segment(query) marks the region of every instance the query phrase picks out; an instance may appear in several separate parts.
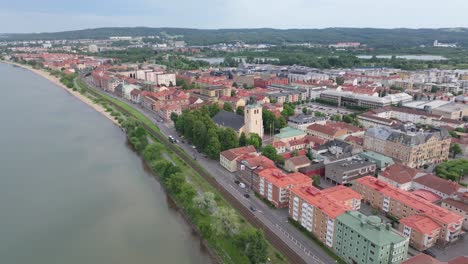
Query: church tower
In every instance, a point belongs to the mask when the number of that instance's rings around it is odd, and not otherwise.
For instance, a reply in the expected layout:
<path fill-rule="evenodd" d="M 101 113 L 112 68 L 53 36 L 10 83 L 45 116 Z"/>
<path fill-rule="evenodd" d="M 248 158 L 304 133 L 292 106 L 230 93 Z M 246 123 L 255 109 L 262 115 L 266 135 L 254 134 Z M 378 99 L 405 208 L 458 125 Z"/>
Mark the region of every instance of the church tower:
<path fill-rule="evenodd" d="M 258 134 L 262 139 L 263 137 L 263 131 L 264 133 L 262 114 L 262 107 L 260 104 L 256 103 L 256 104 L 247 105 L 245 106 L 244 119 L 244 132 L 248 138 L 249 133 L 254 133 Z"/>

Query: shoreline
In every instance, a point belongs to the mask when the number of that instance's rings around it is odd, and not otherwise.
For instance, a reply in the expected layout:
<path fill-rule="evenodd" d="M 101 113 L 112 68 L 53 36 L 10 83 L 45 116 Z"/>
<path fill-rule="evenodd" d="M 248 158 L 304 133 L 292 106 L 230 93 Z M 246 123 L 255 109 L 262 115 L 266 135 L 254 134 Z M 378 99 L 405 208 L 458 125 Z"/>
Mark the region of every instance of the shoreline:
<path fill-rule="evenodd" d="M 1 60 L 0 59 L 0 63 L 4 63 L 10 65 L 20 67 L 24 69 L 28 70 L 45 79 L 49 81 L 56 86 L 66 91 L 71 95 L 92 108 L 97 112 L 101 114 L 108 119 L 113 123 L 119 127 L 121 127 L 117 120 L 100 105 L 95 103 L 89 98 L 77 91 L 74 91 L 62 84 L 58 78 L 49 74 L 49 73 L 39 69 L 35 69 L 30 66 L 17 63 L 9 61 Z"/>

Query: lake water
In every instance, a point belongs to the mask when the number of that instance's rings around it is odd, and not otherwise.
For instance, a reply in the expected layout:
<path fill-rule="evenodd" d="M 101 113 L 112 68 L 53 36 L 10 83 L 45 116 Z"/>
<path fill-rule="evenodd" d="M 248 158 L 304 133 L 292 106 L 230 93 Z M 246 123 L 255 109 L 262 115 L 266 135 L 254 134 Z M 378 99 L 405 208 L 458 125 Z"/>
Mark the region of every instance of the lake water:
<path fill-rule="evenodd" d="M 396 58 L 402 59 L 413 60 L 428 61 L 447 60 L 445 57 L 437 55 L 396 55 Z M 392 55 L 377 55 L 376 57 L 378 58 L 387 59 L 391 59 Z M 359 55 L 356 57 L 363 59 L 370 59 L 373 57 L 370 55 Z"/>
<path fill-rule="evenodd" d="M 0 63 L 0 213 L 0 263 L 11 264 L 88 264 L 211 263 L 210 258 L 200 245 L 199 239 L 192 234 L 191 230 L 178 213 L 172 208 L 161 186 L 144 168 L 140 159 L 127 145 L 124 133 L 115 125 L 86 105 L 53 84 L 27 70 Z"/>

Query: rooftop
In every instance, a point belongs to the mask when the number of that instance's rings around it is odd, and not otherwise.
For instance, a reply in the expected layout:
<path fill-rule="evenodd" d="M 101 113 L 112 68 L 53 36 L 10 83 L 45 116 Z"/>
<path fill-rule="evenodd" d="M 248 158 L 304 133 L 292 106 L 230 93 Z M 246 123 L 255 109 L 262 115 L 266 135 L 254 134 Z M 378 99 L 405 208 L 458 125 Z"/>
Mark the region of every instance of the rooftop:
<path fill-rule="evenodd" d="M 293 185 L 308 186 L 306 185 L 312 186 L 312 179 L 309 177 L 299 172 L 287 174 L 281 170 L 277 168 L 271 168 L 260 171 L 259 176 L 264 177 L 266 181 L 271 183 L 279 188 L 285 188 L 289 187 Z"/>
<path fill-rule="evenodd" d="M 371 176 L 366 176 L 356 180 L 356 183 L 364 185 L 381 193 L 385 196 L 389 197 L 402 203 L 413 209 L 418 213 L 422 214 L 431 218 L 431 219 L 440 223 L 449 224 L 456 222 L 461 222 L 464 218 L 460 215 L 438 206 L 431 203 L 422 198 L 418 197 L 407 191 L 401 190 L 375 178 Z"/>
<path fill-rule="evenodd" d="M 297 156 L 289 158 L 287 161 L 291 162 L 294 166 L 298 166 L 302 165 L 309 164 L 311 163 L 308 157 L 304 155 L 300 155 L 302 156 Z"/>
<path fill-rule="evenodd" d="M 366 151 L 368 152 L 363 152 L 358 155 L 363 156 L 361 157 L 371 159 L 375 160 L 378 160 L 388 164 L 392 164 L 394 163 L 393 159 L 384 155 L 371 151 Z"/>
<path fill-rule="evenodd" d="M 427 174 L 427 175 L 417 178 L 413 181 L 415 182 L 428 187 L 435 190 L 450 196 L 458 191 L 462 186 L 455 182 L 443 179 L 432 174 Z"/>
<path fill-rule="evenodd" d="M 278 134 L 274 136 L 280 139 L 289 138 L 293 137 L 302 136 L 306 135 L 306 133 L 302 131 L 290 127 L 286 127 L 281 129 L 279 134 Z"/>
<path fill-rule="evenodd" d="M 380 218 L 376 216 L 367 216 L 359 212 L 355 211 L 347 211 L 346 213 L 341 215 L 337 217 L 337 220 L 349 228 L 350 228 L 359 234 L 364 237 L 369 241 L 379 246 L 383 246 L 391 244 L 396 244 L 404 241 L 408 239 L 395 232 L 390 226 L 383 224 Z"/>
<path fill-rule="evenodd" d="M 353 199 L 359 200 L 362 198 L 361 195 L 349 188 L 341 185 L 339 185 L 334 187 L 328 188 L 324 190 L 320 190 L 312 186 L 304 187 L 295 187 L 291 189 L 291 192 L 295 194 L 305 201 L 309 204 L 319 209 L 331 218 L 335 218 L 348 210 L 352 210 L 348 202 Z"/>
<path fill-rule="evenodd" d="M 401 219 L 400 222 L 406 226 L 410 227 L 412 229 L 416 230 L 421 233 L 430 235 L 434 233 L 434 231 L 435 231 L 441 228 L 441 226 L 437 223 L 428 217 L 427 216 L 419 215 L 412 215 L 414 216 L 409 216 Z"/>
<path fill-rule="evenodd" d="M 235 131 L 239 131 L 244 125 L 244 117 L 235 113 L 222 110 L 218 113 L 212 118 L 213 121 L 220 126 L 224 127 L 228 127 L 234 129 Z"/>
<path fill-rule="evenodd" d="M 402 164 L 394 164 L 388 167 L 387 167 L 385 171 L 381 173 L 381 176 L 391 180 L 400 184 L 403 184 L 412 182 L 414 178 L 420 175 L 424 175 L 425 173 L 414 168 L 412 168 Z"/>
<path fill-rule="evenodd" d="M 468 212 L 468 204 L 463 202 L 464 201 L 460 201 L 449 198 L 445 199 L 442 202 L 452 206 L 453 207 L 457 208 L 463 211 Z"/>
<path fill-rule="evenodd" d="M 244 146 L 246 147 L 241 147 L 224 151 L 219 154 L 223 156 L 227 159 L 231 161 L 245 154 L 250 153 L 256 153 L 256 151 L 255 147 L 251 146 Z"/>

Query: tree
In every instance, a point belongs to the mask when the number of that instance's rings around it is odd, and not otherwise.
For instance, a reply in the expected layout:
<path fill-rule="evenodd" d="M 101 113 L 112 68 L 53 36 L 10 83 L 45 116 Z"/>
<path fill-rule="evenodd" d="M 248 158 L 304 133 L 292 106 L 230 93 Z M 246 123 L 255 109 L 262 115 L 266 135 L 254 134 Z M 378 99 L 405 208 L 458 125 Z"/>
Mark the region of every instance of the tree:
<path fill-rule="evenodd" d="M 353 118 L 352 117 L 348 115 L 344 115 L 342 118 L 343 122 L 347 123 L 351 123 L 353 122 Z"/>
<path fill-rule="evenodd" d="M 338 76 L 337 78 L 336 76 L 336 81 L 337 85 L 343 85 L 345 80 L 344 77 L 340 76 Z"/>
<path fill-rule="evenodd" d="M 232 87 L 238 88 L 238 84 L 235 82 L 233 82 Z"/>
<path fill-rule="evenodd" d="M 295 113 L 294 109 L 296 108 L 291 104 L 287 103 L 284 103 L 283 106 L 283 112 L 282 110 L 281 114 L 286 117 L 293 116 Z"/>
<path fill-rule="evenodd" d="M 319 111 L 316 111 L 314 115 L 317 117 L 326 117 L 326 114 Z"/>
<path fill-rule="evenodd" d="M 320 175 L 315 175 L 311 178 L 313 178 L 313 185 L 315 186 L 319 186 L 320 184 L 321 179 Z"/>
<path fill-rule="evenodd" d="M 267 249 L 268 245 L 264 236 L 262 232 L 257 229 L 250 228 L 245 230 L 238 235 L 235 239 L 236 244 L 249 259 L 251 263 L 266 263 L 267 259 Z"/>
<path fill-rule="evenodd" d="M 222 151 L 239 147 L 239 139 L 236 132 L 231 128 L 227 128 L 219 130 L 219 140 L 221 143 L 221 151 Z"/>
<path fill-rule="evenodd" d="M 257 149 L 259 149 L 262 145 L 262 139 L 259 135 L 255 133 L 251 133 L 249 136 L 248 144 L 251 145 L 252 145 Z"/>
<path fill-rule="evenodd" d="M 173 87 L 174 86 L 172 81 L 169 82 L 169 87 Z"/>
<path fill-rule="evenodd" d="M 338 122 L 342 121 L 342 119 L 341 115 L 335 115 L 331 117 L 331 120 L 334 121 Z"/>
<path fill-rule="evenodd" d="M 451 144 L 450 147 L 450 151 L 452 154 L 454 159 L 457 155 L 463 152 L 462 151 L 462 150 L 459 144 Z"/>
<path fill-rule="evenodd" d="M 147 145 L 143 152 L 143 156 L 145 160 L 149 162 L 154 161 L 160 158 L 161 156 L 162 145 L 158 143 L 153 143 Z"/>
<path fill-rule="evenodd" d="M 436 86 L 432 86 L 431 89 L 431 93 L 437 93 L 439 90 L 440 89 Z"/>
<path fill-rule="evenodd" d="M 203 211 L 206 211 L 212 214 L 217 210 L 217 204 L 215 200 L 215 195 L 211 192 L 206 192 L 197 196 L 193 199 L 194 205 L 198 208 Z"/>
<path fill-rule="evenodd" d="M 224 111 L 233 112 L 233 108 L 231 103 L 227 102 L 225 102 L 223 106 L 223 109 Z"/>
<path fill-rule="evenodd" d="M 262 152 L 261 150 L 262 155 L 268 158 L 273 161 L 276 161 L 278 157 L 277 151 L 273 146 L 269 144 L 262 148 Z"/>
<path fill-rule="evenodd" d="M 446 161 L 438 165 L 437 166 L 435 170 L 436 175 L 442 178 L 448 179 L 454 181 L 459 181 L 460 176 L 464 176 L 468 171 L 468 160 L 466 159 L 454 159 L 456 160 L 452 160 Z"/>
<path fill-rule="evenodd" d="M 214 103 L 210 105 L 208 109 L 209 109 L 210 118 L 211 117 L 212 117 L 216 115 L 220 110 L 219 105 L 216 103 Z"/>
<path fill-rule="evenodd" d="M 170 118 L 174 123 L 175 124 L 177 122 L 178 114 L 174 112 L 172 112 L 170 116 Z"/>
<path fill-rule="evenodd" d="M 190 184 L 186 182 L 184 182 L 180 188 L 180 191 L 178 195 L 175 196 L 182 202 L 182 204 L 186 207 L 187 207 L 191 205 L 195 196 L 197 193 L 194 187 Z"/>
<path fill-rule="evenodd" d="M 185 177 L 180 173 L 174 173 L 167 178 L 166 183 L 168 188 L 171 192 L 175 194 L 179 194 L 181 191 L 181 189 L 184 182 L 185 184 Z"/>
<path fill-rule="evenodd" d="M 238 108 L 237 106 L 236 113 L 237 114 L 243 116 L 244 116 L 244 111 L 243 107 L 239 106 Z"/>
<path fill-rule="evenodd" d="M 246 146 L 247 142 L 247 140 L 246 136 L 244 132 L 242 132 L 239 138 L 239 146 L 241 147 Z"/>
<path fill-rule="evenodd" d="M 215 129 L 210 129 L 208 132 L 208 141 L 205 147 L 205 151 L 208 156 L 212 159 L 219 159 L 219 155 L 221 151 L 221 147 L 222 147 Z"/>
<path fill-rule="evenodd" d="M 213 230 L 219 235 L 223 235 L 232 236 L 238 233 L 240 224 L 239 218 L 234 209 L 224 207 L 220 207 L 213 215 Z"/>
<path fill-rule="evenodd" d="M 295 157 L 299 155 L 299 153 L 297 149 L 293 150 L 291 153 L 291 157 Z"/>
<path fill-rule="evenodd" d="M 302 110 L 303 114 L 307 114 L 308 112 L 307 106 L 306 108 L 305 106 Z"/>

